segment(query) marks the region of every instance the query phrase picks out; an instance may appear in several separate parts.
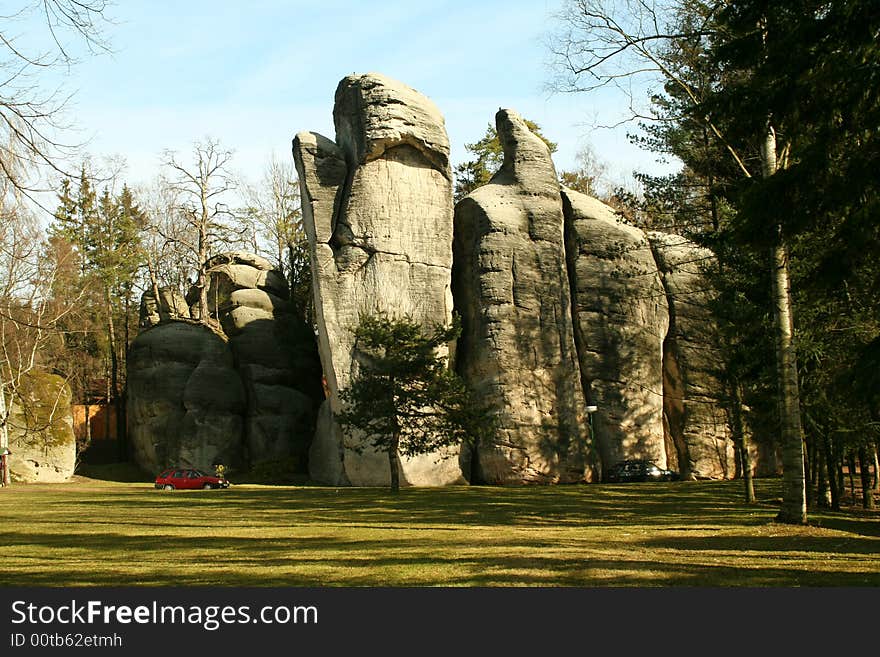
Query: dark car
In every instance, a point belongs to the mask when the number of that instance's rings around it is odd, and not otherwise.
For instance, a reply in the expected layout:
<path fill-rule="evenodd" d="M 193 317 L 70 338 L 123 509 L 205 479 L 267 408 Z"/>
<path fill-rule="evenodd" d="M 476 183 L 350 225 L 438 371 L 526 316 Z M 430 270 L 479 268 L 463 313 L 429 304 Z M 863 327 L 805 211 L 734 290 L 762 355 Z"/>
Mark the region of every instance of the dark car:
<path fill-rule="evenodd" d="M 667 469 L 661 468 L 653 461 L 641 459 L 622 461 L 613 466 L 606 474 L 605 481 L 612 483 L 658 481 L 671 481 L 680 479 L 678 473 Z"/>
<path fill-rule="evenodd" d="M 173 468 L 165 470 L 156 477 L 155 488 L 168 490 L 181 489 L 203 489 L 228 488 L 230 484 L 227 479 L 207 474 L 199 470 L 180 468 Z"/>

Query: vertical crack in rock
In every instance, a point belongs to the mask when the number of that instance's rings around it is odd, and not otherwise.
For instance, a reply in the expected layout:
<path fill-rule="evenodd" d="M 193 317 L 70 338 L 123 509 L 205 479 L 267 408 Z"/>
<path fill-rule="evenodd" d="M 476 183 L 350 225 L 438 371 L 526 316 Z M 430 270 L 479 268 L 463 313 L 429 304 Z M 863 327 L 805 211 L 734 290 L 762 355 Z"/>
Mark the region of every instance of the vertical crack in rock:
<path fill-rule="evenodd" d="M 661 270 L 660 280 L 666 297 L 669 316 L 669 326 L 663 341 L 662 358 L 663 400 L 663 417 L 667 456 L 671 467 L 675 467 L 679 472 L 682 479 L 694 480 L 693 472 L 694 464 L 690 457 L 688 447 L 684 438 L 684 428 L 686 424 L 686 408 L 684 402 L 685 393 L 681 370 L 678 364 L 676 333 L 676 304 L 669 288 L 666 276 Z M 659 270 L 661 260 L 656 249 L 656 240 L 650 240 L 652 253 Z"/>
<path fill-rule="evenodd" d="M 515 484 L 583 481 L 592 477 L 588 467 L 585 405 L 579 379 L 570 308 L 570 294 L 563 240 L 563 214 L 556 173 L 545 142 L 531 133 L 518 113 L 501 109 L 496 116 L 497 131 L 504 151 L 504 163 L 489 183 L 462 199 L 455 208 L 453 284 L 456 309 L 461 314 L 463 330 L 456 353 L 457 369 L 477 394 L 495 406 L 501 428 L 494 445 L 482 445 L 469 457 L 472 482 Z"/>
<path fill-rule="evenodd" d="M 363 314 L 386 312 L 392 316 L 409 315 L 427 327 L 451 322 L 452 196 L 448 140 L 442 115 L 427 97 L 399 82 L 377 74 L 347 76 L 338 84 L 333 112 L 337 140 L 333 141 L 314 133 L 299 133 L 294 140 L 293 150 L 303 197 L 303 219 L 310 247 L 320 356 L 329 395 L 321 411 L 309 458 L 312 479 L 334 485 L 387 485 L 390 477 L 386 455 L 348 443 L 333 417 L 340 409 L 339 392 L 347 387 L 358 373 L 354 332 Z M 439 485 L 463 482 L 455 449 L 448 452 L 401 458 L 401 483 L 415 485 Z"/>
<path fill-rule="evenodd" d="M 581 355 L 587 353 L 589 346 L 586 341 L 586 336 L 581 326 L 579 309 L 581 305 L 579 300 L 577 266 L 579 250 L 573 212 L 569 195 L 563 190 L 561 196 L 563 211 L 563 242 L 569 286 L 570 310 L 572 321 L 575 348 L 579 367 L 580 382 L 585 404 L 589 406 L 597 404 L 592 391 L 594 375 Z M 601 454 L 594 427 L 592 435 L 588 435 L 589 445 L 588 457 L 590 466 L 595 478 L 601 480 L 603 471 Z"/>
<path fill-rule="evenodd" d="M 672 320 L 664 344 L 664 368 L 665 410 L 668 430 L 677 452 L 682 475 L 692 478 L 730 478 L 735 472 L 735 458 L 726 415 L 718 400 L 723 392 L 719 376 L 720 354 L 717 330 L 708 305 L 712 295 L 702 268 L 713 259 L 712 253 L 681 236 L 653 231 L 647 235 L 660 273 Z"/>

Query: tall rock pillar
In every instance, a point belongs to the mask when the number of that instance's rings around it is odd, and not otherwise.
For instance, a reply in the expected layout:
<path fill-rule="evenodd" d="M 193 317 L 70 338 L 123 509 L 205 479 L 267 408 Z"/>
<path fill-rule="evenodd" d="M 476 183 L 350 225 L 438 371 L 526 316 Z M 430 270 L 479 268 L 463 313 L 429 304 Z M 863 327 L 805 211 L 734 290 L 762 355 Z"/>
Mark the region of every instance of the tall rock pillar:
<path fill-rule="evenodd" d="M 497 131 L 504 151 L 504 164 L 491 181 L 460 201 L 455 209 L 453 291 L 464 329 L 457 348 L 457 369 L 479 396 L 496 406 L 500 428 L 494 445 L 481 445 L 470 457 L 471 480 L 503 484 L 573 482 L 592 478 L 588 455 L 586 414 L 573 333 L 570 292 L 563 241 L 563 214 L 559 183 L 547 145 L 528 129 L 523 119 L 511 110 L 500 110 L 496 116 Z"/>
<path fill-rule="evenodd" d="M 354 333 L 362 315 L 385 311 L 392 316 L 409 315 L 429 328 L 435 324 L 447 324 L 451 319 L 452 178 L 449 163 L 449 145 L 442 114 L 428 98 L 399 82 L 377 74 L 346 76 L 337 87 L 334 110 L 336 141 L 311 132 L 298 133 L 293 143 L 293 153 L 300 181 L 304 223 L 310 246 L 320 356 L 329 397 L 321 410 L 310 456 L 311 477 L 327 484 L 386 485 L 390 479 L 387 456 L 351 443 L 335 422 L 332 414 L 340 410 L 339 392 L 347 387 L 357 374 Z M 456 453 L 401 458 L 401 483 L 413 485 L 443 485 L 462 481 Z"/>
<path fill-rule="evenodd" d="M 720 337 L 711 309 L 712 288 L 703 270 L 715 262 L 712 252 L 678 235 L 652 231 L 648 235 L 659 270 L 669 307 L 670 325 L 664 344 L 664 415 L 667 432 L 676 449 L 679 469 L 684 478 L 732 478 L 735 470 L 735 461 L 726 414 L 720 402 L 723 396 L 723 386 L 719 378 L 721 371 Z"/>

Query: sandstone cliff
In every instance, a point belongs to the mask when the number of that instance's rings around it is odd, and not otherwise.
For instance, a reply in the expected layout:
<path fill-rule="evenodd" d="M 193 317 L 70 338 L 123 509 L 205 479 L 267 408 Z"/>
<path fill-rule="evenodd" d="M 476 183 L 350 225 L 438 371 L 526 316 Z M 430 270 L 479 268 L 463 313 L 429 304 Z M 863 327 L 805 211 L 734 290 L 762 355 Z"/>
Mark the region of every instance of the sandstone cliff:
<path fill-rule="evenodd" d="M 673 442 L 680 472 L 684 478 L 728 478 L 733 476 L 735 459 L 726 416 L 719 402 L 723 395 L 718 369 L 720 365 L 719 340 L 709 305 L 711 291 L 703 270 L 714 262 L 712 253 L 680 236 L 651 231 L 648 236 L 661 276 L 669 309 L 670 325 L 664 344 L 664 411 L 668 434 Z"/>
<path fill-rule="evenodd" d="M 357 374 L 353 332 L 363 315 L 385 310 L 392 315 L 407 315 L 429 327 L 450 322 L 452 306 L 450 283 L 452 230 L 451 173 L 449 166 L 449 146 L 442 115 L 429 99 L 403 84 L 377 74 L 346 76 L 337 88 L 333 113 L 337 139 L 333 141 L 316 133 L 298 133 L 292 146 L 300 181 L 304 223 L 310 246 L 320 357 L 330 398 L 322 409 L 310 455 L 310 474 L 318 481 L 331 484 L 385 485 L 390 477 L 386 455 L 348 443 L 332 417 L 340 408 L 339 394 Z M 401 459 L 401 483 L 415 485 L 440 485 L 462 481 L 455 452 L 440 460 L 436 454 Z"/>
<path fill-rule="evenodd" d="M 460 201 L 455 209 L 453 293 L 464 329 L 456 350 L 457 369 L 474 390 L 497 408 L 501 427 L 494 445 L 481 445 L 470 458 L 471 480 L 490 483 L 569 482 L 590 479 L 585 403 L 580 382 L 570 303 L 570 289 L 564 249 L 562 204 L 556 173 L 546 143 L 529 131 L 521 117 L 511 110 L 500 110 L 495 119 L 504 154 L 503 166 L 489 182 Z"/>
<path fill-rule="evenodd" d="M 607 467 L 627 458 L 649 458 L 665 468 L 667 459 L 663 421 L 663 343 L 669 326 L 667 301 L 650 245 L 643 231 L 625 223 L 607 206 L 591 197 L 563 188 L 567 253 L 572 284 L 575 334 L 582 383 L 588 402 L 599 407 L 593 421 L 603 465 Z"/>

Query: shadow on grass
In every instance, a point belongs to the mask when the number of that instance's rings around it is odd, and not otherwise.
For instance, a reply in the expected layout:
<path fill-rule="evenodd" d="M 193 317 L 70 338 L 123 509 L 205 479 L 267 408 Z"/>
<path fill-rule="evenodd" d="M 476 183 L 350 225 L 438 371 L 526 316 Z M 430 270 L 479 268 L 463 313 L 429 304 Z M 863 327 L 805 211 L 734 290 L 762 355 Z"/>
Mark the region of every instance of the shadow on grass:
<path fill-rule="evenodd" d="M 5 492 L 14 503 L 0 507 L 0 540 L 9 559 L 0 574 L 1 585 L 366 586 L 851 586 L 880 585 L 876 539 L 864 531 L 865 520 L 821 516 L 822 528 L 849 523 L 849 534 L 799 535 L 771 536 L 774 505 L 744 506 L 738 482 L 693 483 L 567 486 L 510 488 L 488 487 L 408 488 L 395 495 L 383 488 L 271 487 L 234 486 L 226 491 L 156 491 L 150 483 L 89 486 L 12 487 Z M 846 560 L 834 571 L 834 558 Z"/>
<path fill-rule="evenodd" d="M 822 553 L 839 555 L 844 552 L 848 555 L 877 555 L 879 546 L 876 540 L 855 538 L 850 536 L 796 536 L 786 534 L 775 536 L 731 536 L 677 537 L 645 541 L 646 546 L 655 548 L 704 552 L 709 551 L 725 551 L 731 553 L 761 552 L 772 553 Z"/>
<path fill-rule="evenodd" d="M 150 482 L 155 481 L 155 476 L 142 470 L 135 464 L 128 462 L 119 462 L 115 463 L 93 464 L 80 463 L 77 468 L 75 474 L 81 476 L 101 481 L 127 483 Z"/>
<path fill-rule="evenodd" d="M 823 586 L 880 586 L 880 573 L 840 570 L 833 573 L 782 567 L 766 563 L 747 567 L 718 564 L 650 560 L 642 558 L 604 558 L 543 556 L 537 544 L 533 555 L 492 556 L 499 550 L 524 548 L 520 542 L 500 541 L 482 556 L 452 554 L 455 544 L 442 556 L 427 550 L 424 542 L 410 539 L 346 540 L 313 537 L 294 539 L 227 538 L 223 540 L 195 536 L 181 543 L 179 536 L 158 535 L 135 537 L 114 533 L 95 538 L 92 534 L 51 535 L 44 534 L 6 535 L 8 548 L 40 546 L 53 549 L 63 559 L 68 551 L 88 551 L 98 560 L 105 551 L 129 554 L 138 568 L 94 568 L 83 558 L 65 566 L 66 580 L 100 586 L 127 585 L 204 585 L 221 583 L 225 586 L 375 586 L 387 570 L 411 571 L 429 567 L 432 576 L 419 576 L 418 586 Z M 168 561 L 169 545 L 177 545 L 178 558 L 199 559 L 202 565 L 198 572 L 172 575 L 173 563 Z M 28 574 L 28 586 L 58 586 L 58 574 L 48 570 Z M 0 584 L 21 585 L 7 574 L 0 575 Z M 739 545 L 723 543 L 724 549 L 738 549 Z M 705 549 L 717 549 L 720 545 L 710 542 Z"/>

